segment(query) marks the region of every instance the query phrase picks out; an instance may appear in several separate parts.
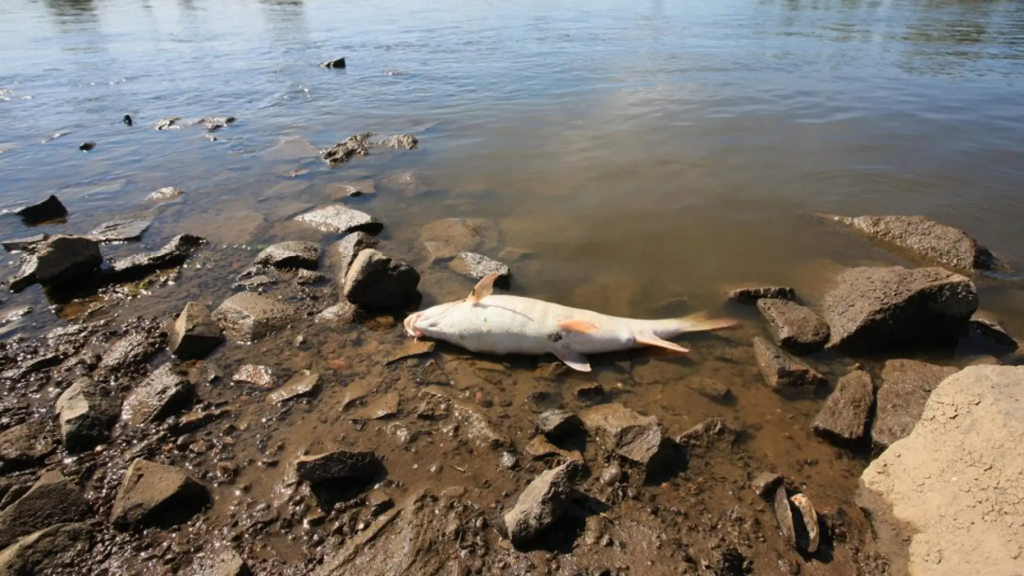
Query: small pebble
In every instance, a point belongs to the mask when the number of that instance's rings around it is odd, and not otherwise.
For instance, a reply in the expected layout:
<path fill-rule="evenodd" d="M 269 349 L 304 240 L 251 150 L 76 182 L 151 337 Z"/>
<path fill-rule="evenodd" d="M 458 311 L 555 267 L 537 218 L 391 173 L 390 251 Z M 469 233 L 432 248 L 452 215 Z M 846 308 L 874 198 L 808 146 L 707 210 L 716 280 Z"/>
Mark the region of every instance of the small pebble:
<path fill-rule="evenodd" d="M 134 123 L 132 118 L 129 114 L 125 114 L 123 118 L 123 123 L 128 126 L 133 126 L 133 122 Z"/>
<path fill-rule="evenodd" d="M 95 142 L 85 142 L 81 144 L 80 143 L 79 149 L 84 152 L 87 152 L 92 150 L 95 148 L 96 144 Z"/>

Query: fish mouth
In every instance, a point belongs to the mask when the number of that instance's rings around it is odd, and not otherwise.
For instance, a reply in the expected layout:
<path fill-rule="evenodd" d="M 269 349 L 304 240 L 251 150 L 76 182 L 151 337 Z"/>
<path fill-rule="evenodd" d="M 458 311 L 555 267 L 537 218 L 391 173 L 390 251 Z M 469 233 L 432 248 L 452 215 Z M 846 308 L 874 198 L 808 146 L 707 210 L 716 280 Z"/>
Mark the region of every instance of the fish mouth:
<path fill-rule="evenodd" d="M 419 338 L 424 336 L 424 333 L 415 327 L 416 323 L 422 315 L 420 311 L 407 317 L 404 321 L 405 330 L 408 336 L 415 338 Z"/>

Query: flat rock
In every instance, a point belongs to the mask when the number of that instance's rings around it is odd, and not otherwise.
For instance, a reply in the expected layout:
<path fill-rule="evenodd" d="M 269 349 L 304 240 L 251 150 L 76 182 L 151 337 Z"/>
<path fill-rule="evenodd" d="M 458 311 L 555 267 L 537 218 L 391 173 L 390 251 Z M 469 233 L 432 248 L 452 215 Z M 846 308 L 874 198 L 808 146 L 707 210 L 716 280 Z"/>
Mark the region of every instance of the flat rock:
<path fill-rule="evenodd" d="M 957 372 L 956 368 L 933 365 L 918 361 L 897 359 L 887 361 L 883 367 L 881 374 L 882 383 L 877 393 L 877 403 L 876 414 L 871 430 L 872 440 L 876 451 L 884 450 L 900 439 L 909 435 L 920 418 L 928 400 L 934 389 L 946 378 Z"/>
<path fill-rule="evenodd" d="M 49 234 L 43 233 L 25 237 L 3 240 L 0 244 L 7 252 L 34 252 L 36 248 L 50 237 Z"/>
<path fill-rule="evenodd" d="M 0 474 L 33 466 L 39 463 L 55 449 L 54 442 L 43 423 L 37 420 L 30 421 L 10 428 L 0 433 Z"/>
<path fill-rule="evenodd" d="M 188 302 L 178 317 L 170 334 L 168 346 L 172 354 L 181 359 L 188 360 L 204 358 L 224 341 L 221 327 L 214 321 L 208 308 L 197 302 Z"/>
<path fill-rule="evenodd" d="M 478 406 L 453 398 L 447 390 L 437 386 L 428 386 L 421 391 L 421 396 L 436 398 L 439 402 L 439 407 L 443 410 L 449 412 L 460 425 L 465 433 L 480 446 L 485 446 L 493 450 L 503 449 L 512 446 L 512 442 L 510 438 L 497 431 L 483 412 Z"/>
<path fill-rule="evenodd" d="M 185 371 L 173 363 L 167 363 L 156 370 L 129 393 L 123 402 L 121 418 L 130 426 L 134 427 L 163 420 L 175 413 L 184 410 L 191 401 L 194 391 L 192 383 L 188 379 Z"/>
<path fill-rule="evenodd" d="M 0 549 L 6 548 L 18 540 L 35 532 L 57 524 L 82 521 L 92 515 L 92 509 L 79 488 L 55 471 L 44 475 L 23 496 L 0 513 Z"/>
<path fill-rule="evenodd" d="M 778 489 L 783 484 L 784 480 L 783 476 L 777 473 L 765 471 L 758 474 L 751 483 L 751 487 L 760 498 L 767 500 L 773 500 Z"/>
<path fill-rule="evenodd" d="M 352 263 L 361 251 L 368 248 L 374 248 L 380 243 L 377 238 L 364 232 L 357 231 L 347 235 L 341 240 L 332 245 L 328 250 L 327 260 L 336 271 L 337 283 L 343 286 L 346 275 Z"/>
<path fill-rule="evenodd" d="M 91 273 L 98 268 L 103 262 L 98 243 L 90 238 L 71 236 L 57 235 L 38 245 L 32 257 L 36 260 L 35 273 L 36 281 L 45 286 L 53 286 L 74 280 Z"/>
<path fill-rule="evenodd" d="M 151 526 L 166 527 L 183 523 L 212 503 L 211 495 L 206 487 L 194 479 L 183 469 L 136 458 L 128 468 L 112 507 L 110 521 L 118 529 L 142 528 Z"/>
<path fill-rule="evenodd" d="M 88 450 L 108 441 L 110 429 L 119 416 L 118 400 L 105 389 L 88 377 L 81 377 L 60 395 L 56 403 L 64 446 L 69 455 Z"/>
<path fill-rule="evenodd" d="M 240 293 L 232 296 L 222 303 L 211 316 L 232 339 L 244 343 L 254 342 L 288 325 L 297 315 L 295 309 L 290 305 L 264 296 L 251 293 Z"/>
<path fill-rule="evenodd" d="M 830 331 L 828 324 L 816 313 L 809 308 L 787 300 L 763 298 L 755 303 L 767 322 L 775 342 L 788 351 L 799 354 L 807 354 L 821 349 L 828 343 Z"/>
<path fill-rule="evenodd" d="M 312 483 L 352 479 L 361 480 L 369 480 L 378 477 L 384 469 L 383 463 L 375 453 L 367 451 L 353 451 L 337 450 L 337 451 L 313 455 L 301 456 L 295 463 L 295 470 L 299 479 Z"/>
<path fill-rule="evenodd" d="M 298 241 L 286 241 L 269 246 L 256 257 L 254 264 L 262 266 L 271 266 L 281 269 L 292 269 L 301 268 L 309 270 L 316 270 L 319 264 L 320 252 L 320 245 L 312 242 Z"/>
<path fill-rule="evenodd" d="M 360 252 L 353 262 L 345 280 L 344 295 L 349 302 L 371 308 L 391 308 L 407 305 L 418 296 L 417 288 L 420 280 L 419 273 L 403 261 L 389 257 L 374 249 L 365 249 Z"/>
<path fill-rule="evenodd" d="M 1024 573 L 1021 545 L 1024 540 L 1024 486 L 1020 481 L 1024 473 L 1024 367 L 973 366 L 944 379 L 933 391 L 916 426 L 909 435 L 898 441 L 869 465 L 862 475 L 857 504 L 868 512 L 880 540 L 897 541 L 907 557 L 908 573 L 935 576 L 957 576 L 971 574 L 1010 575 Z M 912 531 L 901 528 L 913 525 Z"/>
<path fill-rule="evenodd" d="M 540 460 L 555 457 L 563 459 L 565 461 L 574 461 L 582 463 L 583 459 L 582 455 L 577 451 L 570 451 L 562 449 L 554 445 L 544 435 L 539 435 L 532 439 L 523 450 L 524 454 L 536 460 Z"/>
<path fill-rule="evenodd" d="M 136 365 L 144 364 L 159 351 L 163 342 L 161 338 L 153 336 L 142 330 L 138 330 L 130 333 L 111 344 L 102 354 L 99 368 L 105 371 L 120 371 Z"/>
<path fill-rule="evenodd" d="M 753 342 L 754 357 L 760 372 L 766 384 L 777 392 L 783 392 L 806 388 L 811 388 L 828 383 L 827 379 L 815 370 L 801 363 L 797 359 L 760 337 L 754 337 Z"/>
<path fill-rule="evenodd" d="M 729 387 L 713 379 L 697 376 L 686 378 L 684 382 L 687 387 L 697 392 L 703 396 L 709 399 L 720 403 L 728 401 L 731 396 L 731 391 Z"/>
<path fill-rule="evenodd" d="M 191 234 L 182 234 L 175 237 L 159 250 L 155 251 L 142 253 L 115 260 L 110 265 L 113 274 L 118 279 L 144 276 L 157 270 L 177 267 L 185 263 L 190 256 L 200 247 L 206 244 L 206 240 Z"/>
<path fill-rule="evenodd" d="M 316 316 L 315 321 L 319 323 L 340 324 L 347 324 L 355 322 L 360 315 L 360 311 L 356 305 L 344 301 L 333 305 L 323 310 Z"/>
<path fill-rule="evenodd" d="M 411 339 L 407 341 L 401 349 L 391 354 L 384 362 L 385 366 L 405 359 L 416 357 L 432 353 L 436 347 L 436 343 L 432 341 Z"/>
<path fill-rule="evenodd" d="M 354 418 L 361 420 L 378 420 L 393 417 L 399 413 L 400 403 L 400 396 L 398 392 L 392 391 L 375 397 L 367 402 L 365 407 L 355 413 Z"/>
<path fill-rule="evenodd" d="M 729 301 L 751 305 L 755 304 L 762 299 L 775 299 L 789 301 L 794 301 L 796 298 L 795 290 L 790 287 L 774 286 L 758 286 L 754 287 L 747 287 L 735 289 L 730 291 L 727 297 Z"/>
<path fill-rule="evenodd" d="M 463 251 L 470 252 L 486 251 L 496 248 L 499 240 L 499 231 L 497 225 L 493 220 L 478 218 L 446 218 L 429 223 L 421 230 L 420 239 L 434 259 L 448 259 L 453 258 Z"/>
<path fill-rule="evenodd" d="M 835 388 L 814 420 L 811 427 L 815 433 L 840 444 L 858 442 L 864 438 L 875 396 L 874 387 L 871 376 L 863 370 L 855 370 L 839 379 Z"/>
<path fill-rule="evenodd" d="M 245 364 L 238 369 L 232 377 L 232 381 L 235 382 L 253 385 L 261 388 L 268 389 L 272 388 L 275 381 L 273 371 L 270 367 L 253 364 Z"/>
<path fill-rule="evenodd" d="M 463 251 L 459 253 L 448 266 L 456 272 L 474 279 L 481 279 L 493 273 L 499 274 L 494 285 L 507 289 L 510 281 L 510 271 L 507 265 L 477 253 Z"/>
<path fill-rule="evenodd" d="M 971 272 L 975 270 L 991 270 L 998 267 L 998 262 L 991 252 L 964 231 L 953 227 L 940 224 L 923 216 L 870 216 L 848 217 L 835 216 L 833 220 L 851 227 L 859 232 L 899 251 L 907 253 L 915 259 L 929 264 L 943 266 L 962 272 Z"/>
<path fill-rule="evenodd" d="M 208 552 L 193 564 L 187 572 L 188 576 L 252 576 L 252 571 L 243 558 L 234 550 L 230 548 L 225 548 Z"/>
<path fill-rule="evenodd" d="M 383 228 L 383 224 L 373 217 L 363 212 L 346 206 L 342 204 L 330 204 L 296 216 L 296 220 L 309 225 L 323 232 L 331 234 L 342 234 L 357 231 L 361 231 L 371 234 L 378 234 Z"/>
<path fill-rule="evenodd" d="M 720 446 L 731 448 L 739 437 L 740 431 L 726 423 L 724 419 L 716 416 L 705 420 L 698 424 L 691 427 L 676 437 L 676 443 L 691 450 L 712 448 Z"/>
<path fill-rule="evenodd" d="M 978 296 L 974 284 L 966 277 L 938 268 L 907 269 L 900 267 L 862 267 L 849 270 L 839 276 L 836 286 L 823 298 L 823 314 L 831 329 L 830 348 L 860 352 L 887 351 L 897 346 L 955 342 L 978 307 Z"/>
<path fill-rule="evenodd" d="M 584 411 L 580 415 L 589 432 L 596 437 L 605 449 L 646 467 L 660 448 L 663 438 L 663 428 L 655 416 L 644 416 L 618 403 L 596 405 Z"/>
<path fill-rule="evenodd" d="M 66 523 L 50 526 L 27 536 L 0 552 L 0 575 L 18 576 L 40 574 L 75 574 L 81 569 L 82 556 L 88 553 L 92 543 L 92 536 L 95 530 L 86 523 Z"/>
<path fill-rule="evenodd" d="M 149 194 L 146 199 L 149 202 L 157 203 L 166 202 L 178 199 L 184 195 L 184 191 L 180 188 L 171 186 L 172 187 L 163 187 Z"/>
<path fill-rule="evenodd" d="M 294 376 L 280 388 L 267 395 L 266 402 L 274 404 L 284 402 L 296 398 L 310 396 L 316 393 L 320 387 L 320 374 L 316 372 L 312 372 L 308 370 L 302 370 Z"/>
<path fill-rule="evenodd" d="M 507 533 L 514 547 L 520 550 L 525 550 L 536 544 L 546 531 L 556 525 L 569 509 L 573 480 L 579 465 L 571 462 L 542 473 L 535 478 L 519 496 L 515 505 L 504 517 Z"/>
<path fill-rule="evenodd" d="M 583 422 L 579 416 L 567 410 L 557 409 L 552 409 L 544 412 L 539 415 L 537 422 L 537 431 L 549 438 L 556 439 L 576 434 L 583 431 Z"/>
<path fill-rule="evenodd" d="M 370 139 L 374 133 L 366 132 L 364 133 L 356 134 L 339 143 L 320 151 L 321 157 L 324 162 L 330 166 L 335 166 L 346 163 L 355 157 L 363 157 L 369 155 L 371 144 Z"/>
<path fill-rule="evenodd" d="M 86 236 L 98 242 L 105 243 L 126 242 L 140 239 L 144 233 L 152 223 L 152 219 L 124 219 L 107 222 L 99 226 Z"/>
<path fill-rule="evenodd" d="M 69 214 L 66 208 L 55 195 L 51 195 L 47 199 L 37 203 L 17 208 L 11 211 L 16 215 L 20 216 L 25 223 L 31 225 L 40 224 L 48 221 L 61 219 L 66 217 Z"/>

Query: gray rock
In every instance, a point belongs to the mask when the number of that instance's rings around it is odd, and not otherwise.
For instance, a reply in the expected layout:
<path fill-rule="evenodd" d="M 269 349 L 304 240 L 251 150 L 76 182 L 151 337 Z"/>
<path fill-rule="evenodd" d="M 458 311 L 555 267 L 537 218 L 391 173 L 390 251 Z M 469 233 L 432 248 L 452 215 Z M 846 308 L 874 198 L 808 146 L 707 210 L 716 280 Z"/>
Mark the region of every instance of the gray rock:
<path fill-rule="evenodd" d="M 0 433 L 0 474 L 33 466 L 39 463 L 55 449 L 54 441 L 43 423 L 36 420 L 30 421 L 10 428 Z"/>
<path fill-rule="evenodd" d="M 337 272 L 336 278 L 339 285 L 343 286 L 346 275 L 352 263 L 361 251 L 368 248 L 374 248 L 380 243 L 377 238 L 366 233 L 357 231 L 346 236 L 328 249 L 327 259 Z"/>
<path fill-rule="evenodd" d="M 92 509 L 79 488 L 62 476 L 59 472 L 55 471 L 43 475 L 32 487 L 29 491 L 0 514 L 0 549 L 6 548 L 20 539 L 42 529 L 58 524 L 83 521 L 91 515 Z"/>
<path fill-rule="evenodd" d="M 510 271 L 507 265 L 479 254 L 471 252 L 460 252 L 456 258 L 449 265 L 452 270 L 474 279 L 481 279 L 493 273 L 500 275 L 494 284 L 507 290 L 510 282 Z"/>
<path fill-rule="evenodd" d="M 6 240 L 0 242 L 0 244 L 7 252 L 34 252 L 39 245 L 51 237 L 45 233 L 41 233 L 31 236 Z"/>
<path fill-rule="evenodd" d="M 817 351 L 824 347 L 828 343 L 830 333 L 828 324 L 816 313 L 811 309 L 786 300 L 764 298 L 757 301 L 756 305 L 768 323 L 771 332 L 776 342 L 783 348 L 791 352 L 799 354 L 805 354 Z"/>
<path fill-rule="evenodd" d="M 793 513 L 785 486 L 779 486 L 775 493 L 774 500 L 774 510 L 781 532 L 786 540 L 792 548 L 797 548 L 797 542 L 796 527 L 794 521 Z"/>
<path fill-rule="evenodd" d="M 157 203 L 166 202 L 180 198 L 185 192 L 180 188 L 171 186 L 173 187 L 163 187 L 151 193 L 147 196 L 147 201 Z"/>
<path fill-rule="evenodd" d="M 121 418 L 131 427 L 162 420 L 177 412 L 184 410 L 191 401 L 194 391 L 192 383 L 187 379 L 187 373 L 174 363 L 167 363 L 156 370 L 128 394 L 124 401 Z"/>
<path fill-rule="evenodd" d="M 70 455 L 91 449 L 109 440 L 109 431 L 119 415 L 118 401 L 89 377 L 84 377 L 75 381 L 58 399 L 56 405 L 65 449 Z"/>
<path fill-rule="evenodd" d="M 22 206 L 11 211 L 21 217 L 26 224 L 33 225 L 40 224 L 49 221 L 65 218 L 69 213 L 66 208 L 55 195 L 51 195 L 45 200 L 35 204 Z"/>
<path fill-rule="evenodd" d="M 191 477 L 185 470 L 136 458 L 128 468 L 112 507 L 110 521 L 119 530 L 150 527 L 165 527 L 181 524 L 212 503 L 211 495 L 206 487 Z"/>
<path fill-rule="evenodd" d="M 143 331 L 135 331 L 116 341 L 103 352 L 99 367 L 102 371 L 120 371 L 135 365 L 140 365 L 146 362 L 159 351 L 163 342 L 161 338 L 152 336 Z"/>
<path fill-rule="evenodd" d="M 333 167 L 350 161 L 353 157 L 369 155 L 371 143 L 369 140 L 374 134 L 366 131 L 365 133 L 356 134 L 349 137 L 345 140 L 326 149 L 320 151 L 322 159 L 326 164 Z"/>
<path fill-rule="evenodd" d="M 380 142 L 379 145 L 386 148 L 411 150 L 418 148 L 418 141 L 415 136 L 408 134 L 398 134 L 389 136 Z"/>
<path fill-rule="evenodd" d="M 346 62 L 344 57 L 343 57 L 327 61 L 320 64 L 321 67 L 332 69 L 342 69 L 346 68 Z"/>
<path fill-rule="evenodd" d="M 962 272 L 971 272 L 975 270 L 991 270 L 1000 266 L 991 252 L 962 230 L 937 223 L 923 216 L 861 216 L 859 217 L 833 217 L 836 221 L 851 227 L 861 233 L 910 255 L 915 259 L 929 264 L 944 266 Z"/>
<path fill-rule="evenodd" d="M 38 246 L 32 258 L 36 259 L 35 278 L 39 283 L 45 286 L 52 286 L 73 280 L 91 273 L 103 263 L 98 243 L 92 239 L 80 237 L 58 235 L 52 237 Z"/>
<path fill-rule="evenodd" d="M 296 275 L 295 280 L 296 283 L 301 286 L 306 286 L 318 283 L 326 280 L 327 278 L 324 274 L 304 269 L 299 269 Z"/>
<path fill-rule="evenodd" d="M 302 241 L 286 241 L 269 246 L 256 257 L 254 264 L 260 266 L 271 266 L 281 269 L 292 269 L 301 268 L 309 270 L 316 270 L 319 264 L 320 252 L 319 244 Z"/>
<path fill-rule="evenodd" d="M 537 430 L 548 437 L 554 439 L 573 435 L 583 430 L 583 421 L 575 414 L 566 410 L 556 409 L 552 409 L 541 413 L 537 422 Z"/>
<path fill-rule="evenodd" d="M 361 231 L 371 234 L 378 234 L 383 228 L 383 224 L 373 217 L 361 211 L 350 208 L 342 204 L 330 204 L 315 209 L 295 217 L 295 220 L 305 223 L 323 232 L 331 234 L 342 234 L 357 231 Z"/>
<path fill-rule="evenodd" d="M 358 307 L 348 302 L 341 302 L 325 309 L 317 315 L 315 320 L 319 323 L 340 324 L 347 324 L 355 322 L 360 315 L 360 311 Z"/>
<path fill-rule="evenodd" d="M 788 301 L 794 301 L 796 298 L 795 290 L 790 287 L 772 286 L 761 286 L 757 287 L 748 287 L 736 289 L 729 292 L 727 300 L 739 303 L 751 305 L 755 304 L 762 299 L 776 299 Z"/>
<path fill-rule="evenodd" d="M 320 389 L 320 374 L 316 372 L 312 372 L 308 370 L 302 370 L 294 376 L 279 389 L 269 394 L 266 401 L 269 403 L 280 403 L 294 398 L 308 396 L 315 394 Z"/>
<path fill-rule="evenodd" d="M 177 267 L 181 265 L 200 247 L 206 244 L 206 240 L 190 234 L 182 234 L 175 237 L 167 244 L 157 251 L 142 253 L 115 260 L 111 264 L 111 269 L 115 279 L 119 280 L 143 276 L 157 270 Z"/>
<path fill-rule="evenodd" d="M 99 226 L 86 236 L 100 243 L 109 243 L 139 240 L 152 223 L 152 219 L 124 219 L 107 222 Z"/>
<path fill-rule="evenodd" d="M 556 468 L 543 472 L 534 479 L 520 495 L 513 509 L 506 514 L 504 519 L 509 538 L 516 549 L 525 550 L 536 544 L 546 531 L 560 521 L 569 509 L 574 477 L 578 470 L 579 463 L 569 462 Z"/>
<path fill-rule="evenodd" d="M 888 360 L 883 367 L 881 375 L 882 382 L 877 394 L 877 402 L 876 415 L 871 430 L 873 445 L 876 451 L 884 450 L 900 439 L 910 434 L 918 421 L 933 390 L 946 378 L 957 372 L 956 368 L 933 365 L 913 360 Z"/>
<path fill-rule="evenodd" d="M 197 302 L 188 302 L 177 318 L 169 338 L 168 347 L 175 356 L 184 360 L 200 359 L 205 357 L 223 342 L 223 335 L 220 327 L 213 319 L 207 307 Z"/>
<path fill-rule="evenodd" d="M 794 522 L 797 526 L 797 547 L 809 554 L 813 554 L 817 552 L 820 542 L 820 535 L 818 515 L 810 499 L 805 494 L 799 493 L 790 497 L 790 501 L 799 513 L 795 515 Z"/>
<path fill-rule="evenodd" d="M 830 348 L 860 352 L 887 351 L 896 346 L 955 342 L 979 304 L 975 286 L 968 278 L 939 268 L 907 269 L 900 267 L 862 267 L 849 270 L 839 276 L 838 285 L 824 297 L 823 314 L 831 329 Z"/>
<path fill-rule="evenodd" d="M 33 255 L 29 255 L 23 258 L 21 268 L 8 281 L 8 288 L 14 293 L 19 293 L 28 287 L 37 283 L 36 271 L 39 263 Z"/>
<path fill-rule="evenodd" d="M 370 451 L 358 452 L 339 450 L 333 452 L 303 456 L 295 461 L 295 468 L 298 478 L 307 482 L 316 483 L 327 481 L 352 480 L 363 481 L 375 479 L 385 471 L 383 463 L 377 455 Z"/>
<path fill-rule="evenodd" d="M 760 337 L 754 337 L 753 342 L 754 357 L 760 372 L 766 384 L 777 392 L 783 393 L 803 388 L 811 388 L 828 383 L 827 379 L 815 370 L 801 363 L 795 358 Z"/>
<path fill-rule="evenodd" d="M 839 379 L 837 385 L 812 423 L 812 430 L 819 435 L 839 444 L 858 442 L 864 438 L 871 410 L 874 403 L 874 386 L 870 375 L 862 370 L 855 370 Z"/>
<path fill-rule="evenodd" d="M 420 234 L 420 240 L 428 250 L 433 258 L 442 260 L 453 258 L 463 251 L 470 252 L 488 251 L 496 248 L 499 240 L 499 231 L 496 223 L 491 220 L 479 218 L 446 218 L 432 222 L 423 227 Z"/>
<path fill-rule="evenodd" d="M 728 401 L 731 395 L 731 390 L 726 386 L 715 380 L 698 376 L 694 376 L 685 379 L 685 385 L 705 397 L 716 402 L 723 403 Z"/>
<path fill-rule="evenodd" d="M 38 574 L 71 574 L 80 573 L 82 558 L 91 548 L 94 529 L 85 523 L 56 524 L 27 536 L 0 552 L 0 576 L 28 576 Z"/>
<path fill-rule="evenodd" d="M 604 448 L 641 465 L 646 468 L 660 448 L 663 438 L 663 428 L 655 416 L 644 416 L 618 403 L 595 405 L 581 413 L 581 417 L 589 432 L 595 436 Z"/>
<path fill-rule="evenodd" d="M 244 343 L 254 342 L 288 325 L 298 315 L 291 305 L 252 293 L 240 293 L 229 298 L 214 311 L 212 317 L 232 339 Z"/>
<path fill-rule="evenodd" d="M 233 382 L 249 384 L 266 389 L 272 388 L 275 381 L 272 368 L 266 366 L 251 364 L 247 364 L 242 366 L 236 371 L 232 377 Z"/>
<path fill-rule="evenodd" d="M 777 473 L 765 471 L 760 473 L 751 483 L 751 487 L 759 497 L 765 500 L 769 500 L 774 499 L 778 489 L 784 483 L 784 477 Z"/>
<path fill-rule="evenodd" d="M 374 249 L 364 249 L 354 260 L 345 280 L 344 291 L 345 298 L 351 303 L 371 308 L 392 308 L 408 304 L 418 296 L 417 288 L 420 280 L 419 272 L 401 260 L 391 258 Z"/>
<path fill-rule="evenodd" d="M 252 571 L 243 558 L 234 550 L 230 548 L 223 549 L 207 553 L 194 564 L 187 573 L 190 576 L 252 576 Z"/>

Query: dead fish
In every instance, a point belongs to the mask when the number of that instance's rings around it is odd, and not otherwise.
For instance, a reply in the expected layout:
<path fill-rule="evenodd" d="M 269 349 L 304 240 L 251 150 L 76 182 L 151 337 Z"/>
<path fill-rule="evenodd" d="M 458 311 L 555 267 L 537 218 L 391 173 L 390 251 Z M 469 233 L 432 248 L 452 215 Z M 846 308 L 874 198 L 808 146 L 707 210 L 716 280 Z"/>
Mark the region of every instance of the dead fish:
<path fill-rule="evenodd" d="M 499 275 L 491 274 L 481 280 L 466 299 L 438 305 L 410 315 L 404 322 L 406 333 L 413 338 L 425 337 L 443 340 L 475 352 L 499 354 L 516 354 L 537 355 L 550 353 L 575 370 L 589 372 L 591 368 L 586 355 L 611 352 L 650 345 L 686 354 L 688 349 L 666 339 L 686 333 L 716 330 L 731 327 L 737 323 L 732 319 L 712 319 L 701 313 L 682 318 L 647 320 L 616 317 L 525 297 L 493 294 L 493 285 Z"/>

